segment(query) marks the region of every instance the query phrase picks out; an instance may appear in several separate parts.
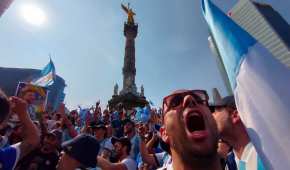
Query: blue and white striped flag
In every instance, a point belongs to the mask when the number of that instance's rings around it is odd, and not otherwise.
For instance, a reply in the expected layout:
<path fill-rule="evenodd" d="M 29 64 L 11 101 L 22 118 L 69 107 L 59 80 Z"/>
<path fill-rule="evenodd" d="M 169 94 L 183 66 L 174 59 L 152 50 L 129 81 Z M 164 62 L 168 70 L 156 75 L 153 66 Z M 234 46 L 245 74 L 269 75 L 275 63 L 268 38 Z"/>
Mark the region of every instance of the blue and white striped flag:
<path fill-rule="evenodd" d="M 37 85 L 40 86 L 46 87 L 53 84 L 55 76 L 56 76 L 55 69 L 55 67 L 51 59 L 50 60 L 49 62 L 41 72 L 40 76 L 39 77 L 34 79 L 35 80 L 32 80 L 31 84 Z"/>
<path fill-rule="evenodd" d="M 150 100 L 149 99 L 149 103 L 151 106 L 155 106 L 154 103 Z"/>
<path fill-rule="evenodd" d="M 209 0 L 202 0 L 202 7 L 203 13 L 218 47 L 233 89 L 238 110 L 247 129 L 251 139 L 258 153 L 267 169 L 290 169 L 290 134 L 289 136 L 290 127 L 290 70 L 284 65 L 274 58 L 271 53 L 238 25 L 234 22 Z"/>

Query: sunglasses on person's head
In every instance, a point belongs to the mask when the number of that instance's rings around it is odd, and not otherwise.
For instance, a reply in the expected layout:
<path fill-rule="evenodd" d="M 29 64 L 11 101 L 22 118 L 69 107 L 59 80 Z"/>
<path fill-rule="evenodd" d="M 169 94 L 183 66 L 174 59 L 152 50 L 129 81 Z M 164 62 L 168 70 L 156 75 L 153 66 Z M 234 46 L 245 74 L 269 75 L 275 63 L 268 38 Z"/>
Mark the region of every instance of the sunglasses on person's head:
<path fill-rule="evenodd" d="M 204 90 L 186 90 L 188 91 L 183 91 L 175 93 L 165 97 L 163 100 L 163 114 L 164 114 L 170 110 L 179 108 L 182 104 L 184 99 L 184 97 L 189 95 L 192 96 L 196 103 L 199 104 L 208 106 L 208 102 L 209 98 L 207 92 Z"/>

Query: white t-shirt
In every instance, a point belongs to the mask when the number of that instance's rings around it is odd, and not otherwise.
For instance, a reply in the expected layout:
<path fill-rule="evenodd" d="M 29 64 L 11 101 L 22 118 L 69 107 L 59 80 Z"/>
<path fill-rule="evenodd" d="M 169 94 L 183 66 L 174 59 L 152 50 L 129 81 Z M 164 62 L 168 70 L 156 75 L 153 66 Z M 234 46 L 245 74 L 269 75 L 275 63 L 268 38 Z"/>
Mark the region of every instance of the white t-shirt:
<path fill-rule="evenodd" d="M 135 161 L 131 158 L 129 157 L 127 157 L 120 162 L 126 165 L 125 166 L 127 167 L 127 170 L 136 170 L 137 169 L 137 165 Z"/>

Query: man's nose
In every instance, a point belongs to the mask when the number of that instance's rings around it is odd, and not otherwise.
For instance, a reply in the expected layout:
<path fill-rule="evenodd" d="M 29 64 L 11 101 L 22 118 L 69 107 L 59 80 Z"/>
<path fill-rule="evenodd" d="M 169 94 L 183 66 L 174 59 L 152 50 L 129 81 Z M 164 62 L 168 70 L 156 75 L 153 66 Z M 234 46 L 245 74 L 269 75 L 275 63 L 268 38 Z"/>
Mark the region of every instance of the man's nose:
<path fill-rule="evenodd" d="M 184 97 L 183 104 L 183 108 L 190 107 L 195 107 L 197 105 L 196 101 L 193 96 L 189 95 L 188 95 Z"/>

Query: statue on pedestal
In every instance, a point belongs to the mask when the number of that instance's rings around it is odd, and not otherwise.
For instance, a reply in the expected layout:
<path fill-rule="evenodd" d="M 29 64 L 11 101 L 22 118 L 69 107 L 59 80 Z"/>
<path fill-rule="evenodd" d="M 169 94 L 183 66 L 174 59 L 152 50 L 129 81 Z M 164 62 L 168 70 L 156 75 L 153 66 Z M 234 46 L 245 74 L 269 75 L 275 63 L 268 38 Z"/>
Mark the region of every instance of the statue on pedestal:
<path fill-rule="evenodd" d="M 130 3 L 128 3 L 128 6 L 126 6 L 122 4 L 121 5 L 124 11 L 127 13 L 128 17 L 127 22 L 130 24 L 134 24 L 134 15 L 136 15 L 133 11 L 131 7 L 130 9 Z"/>

